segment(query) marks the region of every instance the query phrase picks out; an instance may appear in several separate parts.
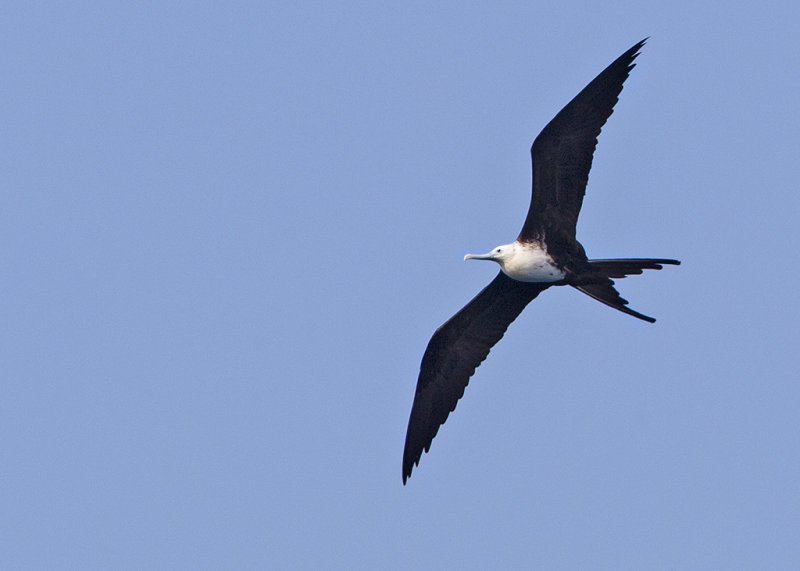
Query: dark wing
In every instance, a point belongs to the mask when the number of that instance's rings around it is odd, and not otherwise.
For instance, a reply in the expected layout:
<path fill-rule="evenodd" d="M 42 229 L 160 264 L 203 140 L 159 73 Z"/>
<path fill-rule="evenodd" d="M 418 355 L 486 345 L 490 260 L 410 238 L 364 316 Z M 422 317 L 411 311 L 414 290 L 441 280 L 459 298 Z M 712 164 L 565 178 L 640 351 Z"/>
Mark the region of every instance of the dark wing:
<path fill-rule="evenodd" d="M 463 308 L 444 324 L 438 328 L 429 342 L 423 357 L 406 437 L 403 460 L 403 483 L 409 477 L 414 466 L 418 464 L 423 450 L 427 451 L 439 428 L 455 408 L 476 368 L 487 356 L 490 350 L 502 337 L 508 327 L 521 312 L 528 303 L 552 284 L 519 282 L 500 272 L 496 278 Z"/>
<path fill-rule="evenodd" d="M 544 239 L 548 231 L 556 230 L 558 235 L 574 239 L 576 226 L 599 133 L 611 113 L 640 49 L 645 44 L 646 39 L 635 45 L 606 68 L 554 117 L 536 138 L 531 148 L 532 166 L 532 197 L 528 214 L 518 240 L 525 241 Z"/>

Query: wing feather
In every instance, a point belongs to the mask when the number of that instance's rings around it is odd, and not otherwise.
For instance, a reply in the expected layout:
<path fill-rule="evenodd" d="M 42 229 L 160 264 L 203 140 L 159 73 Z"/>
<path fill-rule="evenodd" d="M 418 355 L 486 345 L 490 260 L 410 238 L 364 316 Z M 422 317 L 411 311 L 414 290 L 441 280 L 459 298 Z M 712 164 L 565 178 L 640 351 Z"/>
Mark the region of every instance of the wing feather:
<path fill-rule="evenodd" d="M 455 408 L 475 370 L 487 356 L 490 350 L 503 336 L 506 330 L 527 304 L 551 284 L 541 283 L 527 283 L 514 280 L 500 272 L 497 277 L 462 309 L 436 330 L 429 343 L 423 356 L 407 432 L 403 460 L 403 483 L 409 477 L 414 466 L 418 464 L 423 451 L 427 452 L 439 428 Z"/>
<path fill-rule="evenodd" d="M 556 234 L 565 238 L 575 238 L 575 230 L 599 133 L 610 115 L 637 56 L 646 39 L 635 45 L 614 61 L 557 114 L 536 138 L 531 148 L 532 168 L 532 198 L 526 219 L 518 239 L 522 241 L 543 240 L 547 234 Z"/>

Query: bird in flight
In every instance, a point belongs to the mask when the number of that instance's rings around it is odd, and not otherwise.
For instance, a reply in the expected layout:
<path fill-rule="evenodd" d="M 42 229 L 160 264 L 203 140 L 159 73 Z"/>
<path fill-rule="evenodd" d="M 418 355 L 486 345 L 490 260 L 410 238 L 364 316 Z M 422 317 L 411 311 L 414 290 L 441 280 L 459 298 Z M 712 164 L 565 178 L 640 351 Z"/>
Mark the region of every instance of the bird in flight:
<path fill-rule="evenodd" d="M 615 309 L 652 324 L 655 319 L 633 310 L 615 289 L 613 280 L 642 272 L 646 269 L 660 270 L 664 264 L 678 265 L 680 261 L 669 259 L 588 259 L 583 247 L 576 239 L 576 226 L 599 133 L 610 115 L 645 39 L 630 48 L 604 70 L 555 116 L 536 138 L 531 148 L 532 170 L 532 195 L 529 210 L 520 234 L 512 243 L 499 246 L 486 254 L 465 256 L 465 260 L 492 260 L 500 265 L 500 273 L 477 296 L 434 332 L 423 356 L 406 436 L 402 468 L 404 484 L 439 430 L 462 396 L 471 376 L 527 304 L 550 286 L 568 285 Z"/>

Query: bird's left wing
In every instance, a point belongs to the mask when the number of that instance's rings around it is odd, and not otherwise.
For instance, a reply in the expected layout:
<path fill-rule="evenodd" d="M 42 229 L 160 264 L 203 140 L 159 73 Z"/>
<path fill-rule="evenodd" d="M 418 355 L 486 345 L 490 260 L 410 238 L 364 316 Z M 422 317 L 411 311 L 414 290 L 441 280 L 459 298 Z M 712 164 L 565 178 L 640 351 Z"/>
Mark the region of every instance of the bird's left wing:
<path fill-rule="evenodd" d="M 606 121 L 611 114 L 621 92 L 624 83 L 634 65 L 634 61 L 646 40 L 642 40 L 625 52 L 596 77 L 555 116 L 536 138 L 531 148 L 532 170 L 532 196 L 528 213 L 518 240 L 525 241 L 543 239 L 550 231 L 565 232 L 574 240 L 578 216 L 582 203 L 598 135 Z"/>
<path fill-rule="evenodd" d="M 423 451 L 427 452 L 434 437 L 462 396 L 470 378 L 478 366 L 487 356 L 490 350 L 503 336 L 507 328 L 528 304 L 551 284 L 519 282 L 500 272 L 497 277 L 462 309 L 436 330 L 427 347 L 422 359 L 418 381 L 407 432 L 403 460 L 403 483 L 409 477 L 414 466 L 418 464 Z"/>

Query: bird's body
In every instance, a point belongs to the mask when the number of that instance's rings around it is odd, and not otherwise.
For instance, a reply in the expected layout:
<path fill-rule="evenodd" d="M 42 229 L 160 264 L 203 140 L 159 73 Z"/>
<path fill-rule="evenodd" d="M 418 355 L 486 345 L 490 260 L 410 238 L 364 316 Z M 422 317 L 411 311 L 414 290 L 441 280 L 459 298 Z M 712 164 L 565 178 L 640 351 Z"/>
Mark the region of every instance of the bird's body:
<path fill-rule="evenodd" d="M 503 273 L 513 279 L 524 282 L 534 282 L 551 283 L 560 281 L 566 276 L 565 271 L 557 266 L 554 260 L 539 242 L 526 242 L 515 241 L 509 244 L 499 246 L 487 254 L 479 255 L 467 254 L 464 259 L 482 259 L 496 261 L 500 266 Z"/>
<path fill-rule="evenodd" d="M 612 111 L 639 50 L 644 44 L 643 40 L 616 59 L 558 113 L 536 138 L 531 149 L 533 179 L 531 202 L 522 230 L 515 240 L 481 255 L 468 254 L 464 259 L 490 260 L 499 264 L 501 271 L 487 287 L 434 333 L 423 356 L 407 432 L 403 461 L 403 483 L 411 472 L 462 395 L 474 371 L 528 303 L 550 286 L 570 285 L 609 306 L 645 321 L 654 322 L 653 318 L 632 310 L 616 290 L 612 279 L 640 273 L 646 269 L 661 269 L 663 264 L 679 264 L 678 260 L 645 258 L 590 260 L 574 235 L 598 134 Z"/>

